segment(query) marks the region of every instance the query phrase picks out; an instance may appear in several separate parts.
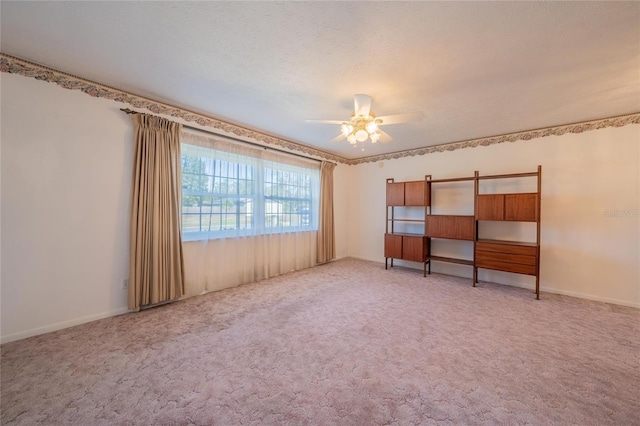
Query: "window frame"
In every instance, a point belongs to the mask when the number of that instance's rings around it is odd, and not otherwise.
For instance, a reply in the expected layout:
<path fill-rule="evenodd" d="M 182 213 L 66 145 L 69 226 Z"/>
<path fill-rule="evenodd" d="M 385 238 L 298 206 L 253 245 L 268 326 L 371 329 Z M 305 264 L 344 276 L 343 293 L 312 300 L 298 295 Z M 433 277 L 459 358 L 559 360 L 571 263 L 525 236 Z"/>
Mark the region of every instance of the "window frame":
<path fill-rule="evenodd" d="M 208 154 L 206 156 L 183 152 L 192 150 L 185 145 L 192 145 L 183 141 L 181 145 L 181 179 L 182 193 L 180 202 L 181 208 L 180 223 L 183 241 L 192 241 L 271 234 L 312 231 L 317 231 L 318 227 L 320 182 L 318 168 L 278 161 L 276 158 L 264 158 L 244 153 L 231 153 L 211 147 L 198 146 L 195 150 Z M 205 196 L 223 200 L 247 200 L 245 206 L 251 203 L 249 226 L 242 227 L 241 218 L 247 218 L 247 212 L 240 212 L 241 204 L 235 203 L 235 213 L 219 212 L 219 225 L 226 214 L 237 215 L 233 229 L 223 229 L 203 230 L 203 217 L 208 217 L 210 224 L 214 206 L 210 203 L 208 212 L 202 211 L 202 200 Z M 304 225 L 290 225 L 268 226 L 267 216 L 274 213 L 267 211 L 267 203 L 275 201 L 287 202 L 290 206 L 304 204 L 308 205 L 308 219 Z M 245 182 L 245 187 L 251 186 L 249 193 L 214 192 L 216 185 L 216 179 L 235 180 L 238 192 L 241 181 Z M 189 176 L 197 182 L 203 179 L 208 181 L 206 191 L 185 188 L 185 176 Z M 185 212 L 185 197 L 200 197 L 199 212 Z M 199 173 L 182 170 L 185 164 L 185 158 L 190 156 L 200 161 Z M 289 181 L 267 182 L 266 174 L 268 170 L 289 177 Z M 185 226 L 185 220 L 187 216 L 199 217 L 198 231 L 189 231 Z M 290 193 L 285 196 L 266 191 L 266 184 L 277 185 L 277 191 L 282 187 L 290 187 Z M 279 217 L 289 215 L 289 222 L 295 215 L 301 224 L 304 216 L 289 210 L 276 213 Z M 229 174 L 228 165 L 237 170 L 242 166 L 251 171 L 250 176 L 246 172 L 242 177 L 240 172 Z M 227 175 L 218 174 L 215 169 L 215 165 L 227 164 Z M 214 165 L 214 170 L 207 173 L 207 161 Z M 303 181 L 302 185 L 290 183 Z M 304 196 L 295 196 L 300 192 Z"/>

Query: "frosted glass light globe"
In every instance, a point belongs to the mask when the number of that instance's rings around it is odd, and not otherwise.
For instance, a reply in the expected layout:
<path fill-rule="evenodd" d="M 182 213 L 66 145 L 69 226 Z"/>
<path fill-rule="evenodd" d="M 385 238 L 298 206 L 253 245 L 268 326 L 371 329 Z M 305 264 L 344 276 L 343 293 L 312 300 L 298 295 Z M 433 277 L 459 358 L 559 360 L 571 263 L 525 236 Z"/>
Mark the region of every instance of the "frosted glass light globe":
<path fill-rule="evenodd" d="M 366 130 L 362 129 L 359 129 L 355 134 L 356 140 L 360 142 L 361 142 L 365 141 L 368 137 L 369 136 Z"/>

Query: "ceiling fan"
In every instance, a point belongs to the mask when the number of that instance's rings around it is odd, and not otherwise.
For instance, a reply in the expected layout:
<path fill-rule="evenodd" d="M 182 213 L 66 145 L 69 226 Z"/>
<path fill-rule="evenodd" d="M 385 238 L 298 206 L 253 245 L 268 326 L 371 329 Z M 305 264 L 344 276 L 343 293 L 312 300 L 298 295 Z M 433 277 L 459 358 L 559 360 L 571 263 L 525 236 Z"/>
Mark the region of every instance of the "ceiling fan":
<path fill-rule="evenodd" d="M 368 138 L 373 143 L 379 142 L 386 143 L 393 141 L 392 137 L 380 128 L 380 126 L 420 120 L 424 118 L 423 112 L 417 112 L 376 117 L 371 110 L 372 98 L 364 94 L 356 94 L 354 97 L 354 111 L 348 121 L 332 120 L 305 120 L 309 123 L 341 124 L 341 134 L 332 140 L 338 141 L 346 138 L 351 145 L 355 148 L 360 141 L 363 145 Z"/>

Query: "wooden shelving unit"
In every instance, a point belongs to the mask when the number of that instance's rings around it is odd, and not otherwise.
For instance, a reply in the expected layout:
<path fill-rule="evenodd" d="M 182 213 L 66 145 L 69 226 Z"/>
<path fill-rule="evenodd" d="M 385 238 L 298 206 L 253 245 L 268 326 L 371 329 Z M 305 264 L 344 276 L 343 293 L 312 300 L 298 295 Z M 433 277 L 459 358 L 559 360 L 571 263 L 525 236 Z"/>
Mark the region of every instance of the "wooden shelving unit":
<path fill-rule="evenodd" d="M 386 190 L 386 227 L 384 247 L 385 263 L 385 269 L 388 269 L 388 262 L 393 268 L 393 260 L 398 259 L 423 263 L 423 272 L 426 277 L 428 243 L 424 233 L 424 215 L 421 219 L 401 217 L 397 219 L 396 214 L 397 210 L 405 210 L 409 207 L 425 207 L 428 197 L 426 181 L 395 182 L 394 179 L 387 179 Z M 396 232 L 396 223 L 422 224 L 421 233 Z"/>
<path fill-rule="evenodd" d="M 536 242 L 525 242 L 478 239 L 475 244 L 474 255 L 475 260 L 473 286 L 477 284 L 477 269 L 481 268 L 535 276 L 536 281 L 535 286 L 536 299 L 539 299 L 540 258 L 541 198 L 542 166 L 538 166 L 537 172 L 481 176 L 475 171 L 475 199 L 476 227 L 483 221 L 508 222 L 534 222 L 536 226 Z M 523 193 L 479 194 L 479 184 L 482 180 L 501 179 L 515 179 L 535 176 L 537 180 L 536 192 Z"/>
<path fill-rule="evenodd" d="M 475 265 L 473 260 L 433 255 L 432 248 L 431 239 L 435 238 L 441 239 L 469 241 L 473 242 L 476 238 L 476 227 L 474 215 L 449 215 L 433 214 L 433 186 L 446 183 L 474 182 L 475 177 L 464 177 L 445 179 L 432 179 L 431 175 L 427 175 L 428 196 L 426 211 L 426 221 L 425 234 L 428 239 L 428 273 L 430 273 L 432 261 L 451 263 L 470 266 Z"/>
<path fill-rule="evenodd" d="M 473 267 L 473 287 L 477 285 L 477 272 L 479 268 L 536 276 L 535 293 L 539 300 L 541 184 L 542 180 L 542 167 L 538 166 L 537 172 L 481 176 L 477 170 L 473 176 L 447 179 L 432 179 L 431 175 L 425 176 L 425 181 L 396 182 L 392 179 L 387 179 L 387 214 L 385 240 L 385 269 L 388 269 L 388 260 L 393 265 L 393 258 L 423 263 L 423 275 L 430 273 L 432 261 L 445 262 L 469 266 Z M 432 214 L 432 203 L 433 185 L 447 182 L 474 182 L 474 215 L 448 215 Z M 502 222 L 536 222 L 536 242 L 507 241 L 486 239 L 478 239 L 478 225 L 485 221 Z M 537 177 L 536 192 L 480 194 L 480 181 L 496 179 L 516 179 L 526 177 Z M 469 241 L 473 242 L 473 259 L 463 259 L 433 255 L 431 251 L 432 238 Z M 396 208 L 412 206 L 424 207 L 424 219 L 406 218 L 396 218 Z M 395 224 L 400 222 L 411 223 L 424 223 L 424 233 L 395 232 Z"/>

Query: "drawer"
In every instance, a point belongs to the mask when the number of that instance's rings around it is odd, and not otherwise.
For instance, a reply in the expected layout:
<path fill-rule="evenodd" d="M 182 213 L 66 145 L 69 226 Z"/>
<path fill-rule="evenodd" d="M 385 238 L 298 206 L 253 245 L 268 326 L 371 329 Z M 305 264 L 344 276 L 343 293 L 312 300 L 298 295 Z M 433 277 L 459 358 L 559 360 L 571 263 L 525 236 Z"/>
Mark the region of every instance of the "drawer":
<path fill-rule="evenodd" d="M 488 260 L 489 261 L 496 261 L 512 263 L 516 263 L 526 265 L 536 265 L 536 256 L 522 255 L 517 254 L 503 253 L 484 251 L 476 251 L 476 261 Z"/>
<path fill-rule="evenodd" d="M 518 255 L 537 256 L 537 247 L 533 246 L 521 245 L 517 245 L 513 244 L 492 242 L 486 242 L 478 241 L 476 244 L 476 251 L 486 251 Z"/>
<path fill-rule="evenodd" d="M 515 263 L 511 263 L 502 261 L 485 259 L 476 259 L 475 267 L 482 268 L 523 274 L 530 275 L 536 275 L 536 265 L 527 265 Z"/>

